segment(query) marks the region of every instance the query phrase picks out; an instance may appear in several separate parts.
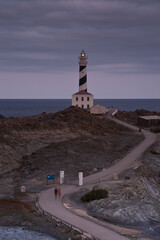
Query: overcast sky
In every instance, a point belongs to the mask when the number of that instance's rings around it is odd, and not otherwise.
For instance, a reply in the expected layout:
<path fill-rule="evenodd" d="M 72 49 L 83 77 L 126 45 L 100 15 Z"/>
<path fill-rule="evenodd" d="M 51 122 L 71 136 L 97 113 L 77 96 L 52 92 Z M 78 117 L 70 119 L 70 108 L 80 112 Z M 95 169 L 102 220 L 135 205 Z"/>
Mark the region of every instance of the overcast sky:
<path fill-rule="evenodd" d="M 78 61 L 78 57 L 83 48 L 88 56 L 87 74 L 88 80 L 88 91 L 94 94 L 94 98 L 160 98 L 160 0 L 0 0 L 0 98 L 70 98 L 73 93 L 78 91 L 79 72 Z"/>

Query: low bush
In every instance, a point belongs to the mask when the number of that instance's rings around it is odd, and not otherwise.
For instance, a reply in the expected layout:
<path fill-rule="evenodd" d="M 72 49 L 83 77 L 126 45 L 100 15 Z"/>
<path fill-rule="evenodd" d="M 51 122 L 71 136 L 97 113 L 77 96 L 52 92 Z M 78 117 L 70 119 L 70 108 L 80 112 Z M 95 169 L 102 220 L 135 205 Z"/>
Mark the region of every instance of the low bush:
<path fill-rule="evenodd" d="M 151 129 L 152 132 L 156 133 L 160 133 L 160 127 L 158 128 Z"/>
<path fill-rule="evenodd" d="M 95 189 L 91 190 L 91 191 L 87 193 L 82 196 L 81 195 L 81 199 L 80 197 L 81 201 L 85 202 L 89 202 L 95 200 L 104 199 L 102 198 L 107 198 L 108 196 L 108 191 L 104 189 Z"/>

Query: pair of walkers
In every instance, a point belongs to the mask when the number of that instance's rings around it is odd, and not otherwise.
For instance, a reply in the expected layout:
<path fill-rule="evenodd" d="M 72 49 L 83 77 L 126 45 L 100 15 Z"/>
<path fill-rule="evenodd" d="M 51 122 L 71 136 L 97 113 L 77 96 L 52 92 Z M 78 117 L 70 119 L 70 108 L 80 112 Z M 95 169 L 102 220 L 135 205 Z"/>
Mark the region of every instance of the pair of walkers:
<path fill-rule="evenodd" d="M 57 199 L 57 195 L 58 195 L 60 200 L 61 196 L 61 190 L 59 186 L 58 190 L 56 186 L 54 190 L 55 198 L 56 199 Z"/>

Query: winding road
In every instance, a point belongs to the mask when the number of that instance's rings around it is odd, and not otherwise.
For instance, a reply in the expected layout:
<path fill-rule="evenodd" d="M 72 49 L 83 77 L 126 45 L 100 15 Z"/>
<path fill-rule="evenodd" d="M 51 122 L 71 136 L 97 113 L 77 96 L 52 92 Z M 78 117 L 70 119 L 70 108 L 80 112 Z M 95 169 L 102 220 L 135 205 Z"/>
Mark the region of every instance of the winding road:
<path fill-rule="evenodd" d="M 92 235 L 96 238 L 102 240 L 123 240 L 128 239 L 111 230 L 106 227 L 75 214 L 63 205 L 63 202 L 55 199 L 54 194 L 54 188 L 52 188 L 47 190 L 40 193 L 39 202 L 40 207 L 45 211 L 79 229 Z M 109 168 L 100 172 L 88 176 L 84 178 L 84 184 L 85 186 L 97 183 L 100 181 L 109 180 L 115 173 L 119 173 L 123 171 L 127 168 L 143 154 L 156 140 L 156 135 L 146 130 L 142 130 L 145 138 L 141 143 L 130 151 L 121 161 Z M 76 192 L 81 188 L 76 185 L 63 185 L 61 188 L 63 194 L 62 197 L 62 201 L 64 195 Z M 119 124 L 123 125 L 136 131 L 140 130 L 136 127 L 116 119 L 112 120 Z"/>

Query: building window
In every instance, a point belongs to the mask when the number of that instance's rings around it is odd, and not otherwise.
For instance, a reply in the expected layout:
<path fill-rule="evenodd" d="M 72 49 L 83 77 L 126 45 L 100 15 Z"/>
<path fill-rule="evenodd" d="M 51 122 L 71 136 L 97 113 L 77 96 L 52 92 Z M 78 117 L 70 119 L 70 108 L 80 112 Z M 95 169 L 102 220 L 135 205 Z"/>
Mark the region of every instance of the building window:
<path fill-rule="evenodd" d="M 76 101 L 78 101 L 78 97 L 76 97 Z"/>
<path fill-rule="evenodd" d="M 89 97 L 87 97 L 87 101 L 89 101 Z"/>
<path fill-rule="evenodd" d="M 84 101 L 84 97 L 81 97 L 81 100 Z"/>
<path fill-rule="evenodd" d="M 89 105 L 87 105 L 87 109 L 89 109 Z"/>
<path fill-rule="evenodd" d="M 81 106 L 83 110 L 84 106 L 84 105 Z"/>
<path fill-rule="evenodd" d="M 78 107 L 78 104 L 76 104 L 76 107 Z"/>

